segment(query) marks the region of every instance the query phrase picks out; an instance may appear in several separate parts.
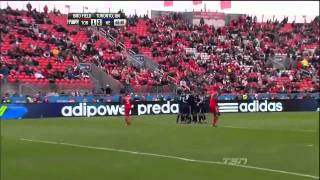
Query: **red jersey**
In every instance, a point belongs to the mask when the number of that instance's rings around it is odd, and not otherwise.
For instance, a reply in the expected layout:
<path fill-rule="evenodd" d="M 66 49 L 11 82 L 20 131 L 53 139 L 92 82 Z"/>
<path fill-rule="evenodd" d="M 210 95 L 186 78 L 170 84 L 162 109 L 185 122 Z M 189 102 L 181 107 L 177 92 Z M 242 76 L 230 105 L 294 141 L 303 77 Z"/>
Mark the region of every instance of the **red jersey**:
<path fill-rule="evenodd" d="M 128 95 L 124 97 L 124 105 L 127 107 L 131 107 L 131 102 L 130 102 L 131 100 L 131 96 Z"/>
<path fill-rule="evenodd" d="M 128 95 L 124 97 L 124 102 L 125 112 L 125 116 L 130 116 L 131 106 L 131 101 L 130 103 L 131 99 L 131 97 L 132 96 Z"/>
<path fill-rule="evenodd" d="M 215 95 L 211 95 L 209 104 L 210 112 L 211 112 L 215 114 L 219 112 L 219 110 L 216 96 Z"/>
<path fill-rule="evenodd" d="M 210 107 L 217 107 L 217 99 L 213 96 L 215 95 L 211 95 L 210 100 Z"/>

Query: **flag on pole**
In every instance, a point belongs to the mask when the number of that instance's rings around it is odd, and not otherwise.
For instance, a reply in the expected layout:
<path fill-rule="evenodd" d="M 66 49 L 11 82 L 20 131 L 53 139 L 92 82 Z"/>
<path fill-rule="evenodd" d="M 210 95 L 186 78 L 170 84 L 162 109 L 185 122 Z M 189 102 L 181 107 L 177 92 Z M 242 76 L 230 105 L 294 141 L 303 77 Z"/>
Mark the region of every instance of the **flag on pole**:
<path fill-rule="evenodd" d="M 221 0 L 220 3 L 221 10 L 231 8 L 231 0 Z"/>
<path fill-rule="evenodd" d="M 174 6 L 173 5 L 173 1 L 164 1 L 164 7 Z"/>
<path fill-rule="evenodd" d="M 193 0 L 193 5 L 197 5 L 202 4 L 202 1 Z"/>

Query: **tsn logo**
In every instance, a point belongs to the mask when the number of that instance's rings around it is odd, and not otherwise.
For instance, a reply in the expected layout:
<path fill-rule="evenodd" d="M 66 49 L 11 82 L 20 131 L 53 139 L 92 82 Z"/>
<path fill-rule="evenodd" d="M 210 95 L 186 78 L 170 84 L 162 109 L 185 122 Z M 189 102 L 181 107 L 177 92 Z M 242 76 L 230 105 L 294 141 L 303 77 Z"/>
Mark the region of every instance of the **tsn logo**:
<path fill-rule="evenodd" d="M 239 110 L 242 112 L 279 112 L 283 111 L 283 107 L 281 102 L 269 102 L 266 100 L 260 104 L 258 100 L 256 100 L 250 103 L 241 103 L 239 106 Z"/>

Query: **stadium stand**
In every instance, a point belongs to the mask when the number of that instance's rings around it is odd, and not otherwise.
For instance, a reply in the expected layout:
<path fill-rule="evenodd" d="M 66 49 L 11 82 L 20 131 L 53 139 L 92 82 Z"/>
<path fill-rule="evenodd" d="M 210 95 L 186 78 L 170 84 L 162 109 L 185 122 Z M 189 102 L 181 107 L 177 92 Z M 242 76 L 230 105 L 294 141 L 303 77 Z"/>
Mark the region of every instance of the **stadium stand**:
<path fill-rule="evenodd" d="M 317 18 L 310 23 L 304 24 L 288 23 L 286 18 L 281 22 L 275 22 L 257 23 L 254 18 L 247 16 L 240 16 L 238 20 L 234 20 L 227 26 L 215 29 L 213 26 L 203 25 L 191 25 L 186 23 L 178 13 L 153 19 L 139 19 L 133 16 L 132 21 L 137 23 L 129 23 L 129 27 L 116 30 L 118 40 L 123 42 L 126 46 L 134 51 L 139 52 L 154 59 L 169 75 L 175 78 L 175 83 L 177 84 L 184 79 L 191 88 L 195 88 L 203 85 L 208 88 L 215 83 L 219 84 L 224 93 L 258 93 L 269 92 L 276 93 L 285 91 L 290 92 L 314 91 L 319 89 L 318 83 L 319 83 L 319 48 L 319 19 Z M 268 59 L 280 54 L 291 59 L 289 64 L 286 69 L 278 69 L 267 64 Z"/>
<path fill-rule="evenodd" d="M 18 11 L 8 8 L 1 11 L 1 27 L 2 33 L 1 40 L 1 57 L 2 71 L 7 72 L 3 74 L 8 80 L 8 82 L 21 82 L 46 86 L 51 82 L 63 87 L 75 88 L 75 87 L 91 89 L 92 85 L 88 77 L 88 75 L 80 71 L 74 57 L 78 49 L 71 41 L 73 37 L 69 31 L 59 25 L 53 25 L 47 15 L 33 11 Z"/>
<path fill-rule="evenodd" d="M 190 89 L 208 89 L 217 84 L 224 94 L 239 95 L 249 93 L 284 93 L 319 92 L 319 59 L 320 55 L 319 42 L 319 16 L 310 23 L 288 23 L 286 17 L 282 22 L 269 20 L 264 23 L 258 23 L 255 18 L 245 15 L 231 21 L 229 25 L 218 28 L 206 25 L 192 25 L 185 22 L 180 14 L 176 13 L 151 19 L 147 17 L 128 16 L 128 26 L 121 28 L 108 27 L 104 29 L 116 40 L 116 45 L 110 42 L 91 29 L 82 29 L 65 25 L 68 17 L 56 11 L 48 13 L 40 13 L 35 10 L 21 11 L 8 8 L 0 10 L 1 22 L 1 40 L 0 79 L 7 79 L 8 83 L 21 82 L 47 87 L 50 83 L 66 89 L 82 88 L 90 91 L 94 85 L 87 72 L 79 70 L 79 63 L 93 63 L 122 84 L 129 86 L 131 91 L 139 92 L 142 86 L 152 87 L 166 85 L 172 83 L 179 86 L 183 80 Z M 127 57 L 117 43 L 121 43 L 137 54 L 142 54 L 150 58 L 159 65 L 161 74 L 153 72 L 148 69 L 128 65 Z M 279 57 L 284 57 L 287 61 L 285 68 L 276 68 L 270 61 Z"/>

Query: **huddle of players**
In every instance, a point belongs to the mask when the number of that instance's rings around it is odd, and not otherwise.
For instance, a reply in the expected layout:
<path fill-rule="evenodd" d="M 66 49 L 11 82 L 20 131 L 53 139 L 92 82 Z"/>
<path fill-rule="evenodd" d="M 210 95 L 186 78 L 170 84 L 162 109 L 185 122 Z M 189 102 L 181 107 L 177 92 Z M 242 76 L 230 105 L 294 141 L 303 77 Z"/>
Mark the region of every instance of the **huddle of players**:
<path fill-rule="evenodd" d="M 205 109 L 207 100 L 205 95 L 202 93 L 198 93 L 190 92 L 187 90 L 188 91 L 184 91 L 180 92 L 180 95 L 178 100 L 179 104 L 179 112 L 176 121 L 178 123 L 200 123 L 207 122 L 205 114 Z M 217 101 L 218 93 L 213 93 L 209 95 L 209 110 L 213 115 L 212 122 L 212 126 L 217 127 L 218 119 L 219 118 L 220 114 Z"/>
<path fill-rule="evenodd" d="M 179 104 L 179 112 L 176 121 L 178 123 L 198 123 L 207 122 L 206 119 L 205 113 L 206 101 L 205 97 L 203 93 L 190 93 L 187 89 L 186 91 L 182 91 L 179 93 L 180 95 L 178 100 Z M 209 105 L 210 111 L 213 115 L 212 122 L 212 126 L 217 127 L 218 118 L 220 114 L 217 101 L 218 93 L 210 93 Z M 132 99 L 129 93 L 126 93 L 126 94 L 121 101 L 124 105 L 125 111 L 125 126 L 128 127 L 131 125 L 131 115 L 132 103 Z"/>
<path fill-rule="evenodd" d="M 176 122 L 179 123 L 191 123 L 191 122 L 195 123 L 199 123 L 206 122 L 206 117 L 204 113 L 205 111 L 205 104 L 206 102 L 205 97 L 203 93 L 197 93 L 186 91 L 182 91 L 181 93 L 180 91 L 180 96 L 178 98 L 179 107 L 179 111 Z"/>

